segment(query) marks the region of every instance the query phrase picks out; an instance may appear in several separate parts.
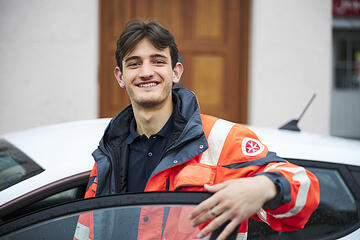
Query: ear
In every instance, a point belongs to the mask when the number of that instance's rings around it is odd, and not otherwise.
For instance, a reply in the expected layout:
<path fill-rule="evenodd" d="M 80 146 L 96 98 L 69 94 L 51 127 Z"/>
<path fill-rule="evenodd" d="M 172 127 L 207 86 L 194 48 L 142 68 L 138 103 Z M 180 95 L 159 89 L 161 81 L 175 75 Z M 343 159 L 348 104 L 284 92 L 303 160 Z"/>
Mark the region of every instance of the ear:
<path fill-rule="evenodd" d="M 115 67 L 114 72 L 115 77 L 120 87 L 123 88 L 125 87 L 125 82 L 123 80 L 123 75 L 119 67 L 117 67 L 119 66 Z"/>
<path fill-rule="evenodd" d="M 176 84 L 174 83 L 179 83 L 180 80 L 184 69 L 182 64 L 178 62 L 177 62 L 173 70 L 173 83 Z"/>

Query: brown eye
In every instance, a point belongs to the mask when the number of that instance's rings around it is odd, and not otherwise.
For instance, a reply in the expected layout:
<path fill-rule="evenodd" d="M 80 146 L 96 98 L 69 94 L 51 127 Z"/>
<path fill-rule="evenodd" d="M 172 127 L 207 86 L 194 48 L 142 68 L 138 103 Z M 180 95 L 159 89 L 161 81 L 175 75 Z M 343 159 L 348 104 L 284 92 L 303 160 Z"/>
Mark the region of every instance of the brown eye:
<path fill-rule="evenodd" d="M 161 60 L 156 60 L 155 59 L 154 64 L 161 65 L 167 63 L 165 61 Z"/>
<path fill-rule="evenodd" d="M 134 63 L 129 63 L 128 62 L 127 67 L 132 68 L 134 68 L 140 65 L 140 63 L 136 62 L 132 62 Z"/>

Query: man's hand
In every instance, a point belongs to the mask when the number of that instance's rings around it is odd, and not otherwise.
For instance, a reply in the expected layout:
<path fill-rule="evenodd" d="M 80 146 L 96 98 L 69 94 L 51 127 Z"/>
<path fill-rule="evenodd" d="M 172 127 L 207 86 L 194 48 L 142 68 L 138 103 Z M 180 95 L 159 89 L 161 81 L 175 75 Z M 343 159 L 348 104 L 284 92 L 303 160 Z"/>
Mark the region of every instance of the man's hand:
<path fill-rule="evenodd" d="M 270 179 L 265 176 L 257 176 L 231 180 L 218 184 L 212 186 L 208 185 L 204 186 L 207 191 L 214 193 L 214 195 L 202 202 L 190 213 L 189 218 L 193 220 L 193 226 L 197 226 L 214 218 L 216 218 L 200 231 L 197 237 L 201 238 L 218 228 L 227 221 L 231 221 L 224 229 L 217 239 L 218 240 L 223 240 L 227 238 L 236 227 L 242 222 L 253 215 L 261 209 L 265 202 L 275 197 L 277 192 L 274 184 Z"/>

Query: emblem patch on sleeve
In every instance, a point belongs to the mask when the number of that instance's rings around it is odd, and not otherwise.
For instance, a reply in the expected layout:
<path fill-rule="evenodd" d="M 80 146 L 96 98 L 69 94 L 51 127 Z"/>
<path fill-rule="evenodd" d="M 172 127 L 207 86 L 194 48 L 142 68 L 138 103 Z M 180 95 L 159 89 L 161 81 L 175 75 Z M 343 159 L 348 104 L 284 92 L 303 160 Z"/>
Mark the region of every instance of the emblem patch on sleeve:
<path fill-rule="evenodd" d="M 250 138 L 244 138 L 242 142 L 242 151 L 244 155 L 251 156 L 255 156 L 263 152 L 264 148 L 264 147 L 258 140 Z"/>

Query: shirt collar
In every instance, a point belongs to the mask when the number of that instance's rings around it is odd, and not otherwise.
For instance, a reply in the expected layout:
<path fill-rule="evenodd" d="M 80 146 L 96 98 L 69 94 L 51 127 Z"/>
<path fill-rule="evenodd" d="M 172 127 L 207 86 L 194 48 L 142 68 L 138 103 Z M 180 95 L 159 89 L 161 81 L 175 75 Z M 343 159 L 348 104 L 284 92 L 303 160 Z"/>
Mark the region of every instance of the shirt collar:
<path fill-rule="evenodd" d="M 167 138 L 170 136 L 173 128 L 173 119 L 174 111 L 171 116 L 170 116 L 168 120 L 161 130 L 156 134 L 154 135 L 157 135 Z"/>
<path fill-rule="evenodd" d="M 168 138 L 171 134 L 173 127 L 173 123 L 174 111 L 166 123 L 160 131 L 152 136 L 160 136 L 166 138 Z M 136 131 L 136 123 L 135 118 L 132 118 L 129 128 L 130 132 L 126 140 L 127 145 L 128 144 L 131 144 L 134 140 L 140 136 Z"/>
<path fill-rule="evenodd" d="M 127 145 L 128 144 L 130 144 L 139 136 L 140 136 L 136 131 L 136 123 L 135 118 L 132 118 L 131 122 L 130 123 L 129 128 L 130 132 L 126 140 Z"/>

